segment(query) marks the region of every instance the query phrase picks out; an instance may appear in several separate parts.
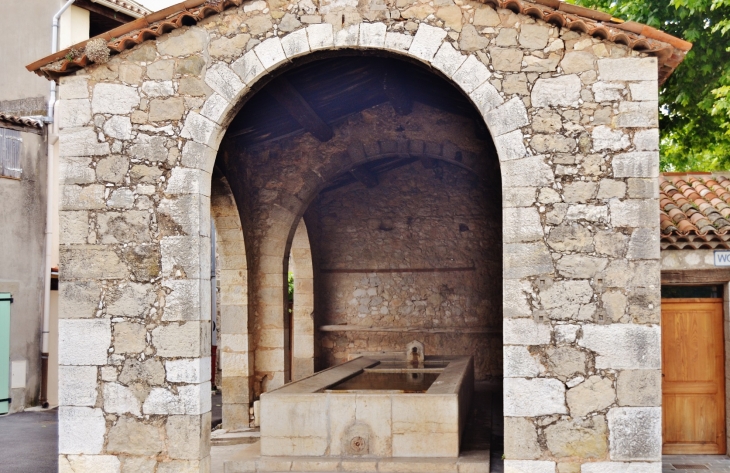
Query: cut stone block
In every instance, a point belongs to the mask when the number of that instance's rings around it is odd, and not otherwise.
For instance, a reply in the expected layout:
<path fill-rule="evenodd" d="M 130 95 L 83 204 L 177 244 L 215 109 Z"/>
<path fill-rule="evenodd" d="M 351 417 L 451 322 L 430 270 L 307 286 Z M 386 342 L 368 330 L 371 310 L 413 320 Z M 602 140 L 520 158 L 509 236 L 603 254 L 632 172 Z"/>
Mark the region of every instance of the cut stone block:
<path fill-rule="evenodd" d="M 612 460 L 627 461 L 660 461 L 662 444 L 662 412 L 661 407 L 626 407 L 610 409 L 607 415 L 610 433 L 610 456 Z"/>
<path fill-rule="evenodd" d="M 565 385 L 557 379 L 539 378 L 530 379 L 518 378 L 505 378 L 504 383 L 504 415 L 512 417 L 535 417 L 558 414 L 567 414 L 568 412 L 565 401 Z"/>

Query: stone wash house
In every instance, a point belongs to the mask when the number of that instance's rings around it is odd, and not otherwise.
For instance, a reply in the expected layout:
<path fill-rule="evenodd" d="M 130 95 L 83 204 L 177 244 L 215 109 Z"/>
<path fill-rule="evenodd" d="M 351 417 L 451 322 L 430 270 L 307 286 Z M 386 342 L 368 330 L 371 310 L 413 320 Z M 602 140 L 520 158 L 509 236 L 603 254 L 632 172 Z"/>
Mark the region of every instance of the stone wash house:
<path fill-rule="evenodd" d="M 60 83 L 59 152 L 62 162 L 59 310 L 60 456 L 62 471 L 206 472 L 210 469 L 211 220 L 215 223 L 220 275 L 220 340 L 224 428 L 248 427 L 250 406 L 263 394 L 363 353 L 403 351 L 414 338 L 424 343 L 426 355 L 473 355 L 474 378 L 499 385 L 504 433 L 506 471 L 532 473 L 660 472 L 662 447 L 658 134 L 658 87 L 681 62 L 691 45 L 654 29 L 553 0 L 496 0 L 298 1 L 189 0 L 101 35 L 113 55 L 94 64 L 81 44 L 27 67 Z M 403 471 L 403 464 L 378 462 L 361 453 L 336 455 L 323 412 L 303 409 L 301 427 L 323 426 L 309 433 L 272 435 L 282 450 L 298 457 L 319 451 L 317 462 L 267 457 L 246 465 L 229 465 L 229 471 L 377 471 Z M 367 434 L 358 436 L 385 458 L 415 439 L 400 416 L 422 417 L 425 429 L 437 430 L 454 415 L 427 408 L 405 412 L 390 405 L 347 413 Z M 489 471 L 489 463 L 455 461 L 443 464 L 444 471 Z M 287 272 L 295 273 L 294 308 L 287 311 Z M 434 471 L 435 459 L 411 460 L 424 471 Z"/>

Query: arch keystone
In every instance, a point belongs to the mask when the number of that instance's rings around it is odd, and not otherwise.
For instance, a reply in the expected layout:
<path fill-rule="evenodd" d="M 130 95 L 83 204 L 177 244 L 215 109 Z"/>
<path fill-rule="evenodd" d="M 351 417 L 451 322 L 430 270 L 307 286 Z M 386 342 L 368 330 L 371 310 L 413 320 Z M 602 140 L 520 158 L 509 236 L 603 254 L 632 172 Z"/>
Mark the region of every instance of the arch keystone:
<path fill-rule="evenodd" d="M 384 46 L 387 27 L 382 23 L 360 23 L 359 46 L 364 47 L 383 48 Z"/>

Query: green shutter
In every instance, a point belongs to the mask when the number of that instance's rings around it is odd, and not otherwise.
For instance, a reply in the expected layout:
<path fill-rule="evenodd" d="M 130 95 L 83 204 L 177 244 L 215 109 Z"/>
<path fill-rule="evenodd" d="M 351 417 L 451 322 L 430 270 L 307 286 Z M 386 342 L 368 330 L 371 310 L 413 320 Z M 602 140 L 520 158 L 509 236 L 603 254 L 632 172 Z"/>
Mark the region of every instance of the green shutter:
<path fill-rule="evenodd" d="M 9 390 L 10 342 L 10 306 L 12 299 L 10 294 L 4 293 L 0 293 L 0 414 L 8 414 L 10 402 L 9 403 L 10 394 Z"/>

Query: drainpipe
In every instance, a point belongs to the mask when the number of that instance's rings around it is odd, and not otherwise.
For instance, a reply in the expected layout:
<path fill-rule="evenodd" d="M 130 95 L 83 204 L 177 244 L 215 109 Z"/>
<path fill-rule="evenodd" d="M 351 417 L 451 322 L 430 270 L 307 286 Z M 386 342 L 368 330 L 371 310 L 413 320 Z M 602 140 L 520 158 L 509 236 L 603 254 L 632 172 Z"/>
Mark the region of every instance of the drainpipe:
<path fill-rule="evenodd" d="M 58 38 L 60 17 L 76 0 L 68 0 L 57 13 L 53 16 L 52 31 L 52 49 L 51 54 L 58 52 Z M 46 118 L 47 123 L 53 123 L 56 98 L 56 82 L 51 80 L 51 88 L 48 106 L 48 115 Z"/>
<path fill-rule="evenodd" d="M 57 87 L 55 80 L 51 80 L 50 95 L 48 104 L 47 115 L 44 120 L 47 124 L 46 137 L 48 142 L 47 155 L 47 193 L 45 241 L 45 254 L 43 267 L 44 279 L 44 295 L 43 316 L 41 338 L 41 388 L 40 401 L 43 408 L 49 407 L 47 392 L 50 320 L 50 303 L 51 269 L 53 238 L 53 200 L 55 185 L 53 169 L 54 157 L 54 146 L 57 140 L 56 133 L 51 133 L 55 130 L 54 119 Z M 53 17 L 52 28 L 52 54 L 58 51 L 58 38 L 60 17 L 76 0 L 68 0 Z"/>

